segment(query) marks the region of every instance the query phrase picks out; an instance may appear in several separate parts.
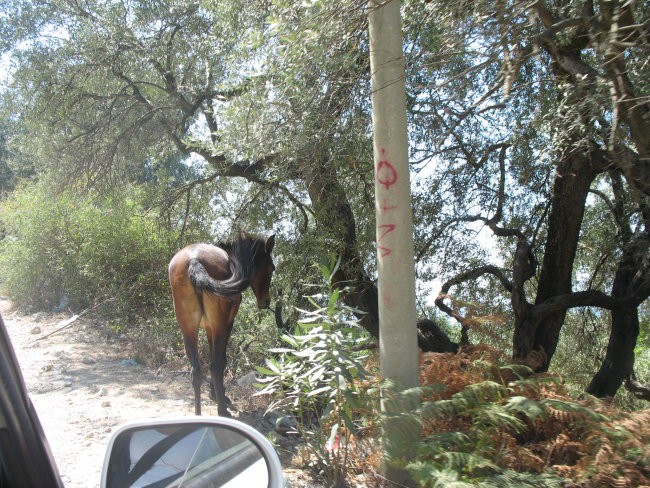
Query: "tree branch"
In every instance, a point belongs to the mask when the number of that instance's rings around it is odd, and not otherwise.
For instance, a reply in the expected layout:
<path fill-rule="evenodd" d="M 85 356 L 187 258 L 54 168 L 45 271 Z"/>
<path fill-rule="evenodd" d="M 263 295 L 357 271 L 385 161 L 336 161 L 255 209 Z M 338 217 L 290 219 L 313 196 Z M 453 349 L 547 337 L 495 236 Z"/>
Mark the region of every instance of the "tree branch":
<path fill-rule="evenodd" d="M 535 305 L 531 310 L 531 314 L 535 315 L 538 320 L 544 317 L 573 308 L 588 306 L 598 307 L 610 310 L 619 307 L 624 306 L 633 300 L 629 299 L 616 299 L 598 290 L 587 290 L 589 291 L 574 292 L 555 296 L 541 303 Z"/>
<path fill-rule="evenodd" d="M 633 394 L 637 398 L 643 400 L 650 401 L 650 383 L 643 384 L 637 381 L 634 371 L 625 379 L 624 384 L 625 388 Z"/>

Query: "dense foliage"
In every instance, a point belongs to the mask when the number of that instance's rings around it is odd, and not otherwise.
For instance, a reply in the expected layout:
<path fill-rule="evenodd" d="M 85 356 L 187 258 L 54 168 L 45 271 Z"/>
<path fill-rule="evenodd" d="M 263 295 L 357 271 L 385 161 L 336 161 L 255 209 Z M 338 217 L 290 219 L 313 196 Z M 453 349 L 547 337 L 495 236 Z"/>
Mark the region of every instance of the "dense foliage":
<path fill-rule="evenodd" d="M 277 345 L 274 324 L 290 331 L 308 302 L 304 286 L 322 279 L 311 263 L 326 255 L 341 257 L 330 290 L 370 335 L 378 336 L 370 83 L 366 1 L 308 0 L 141 1 L 0 0 L 0 35 L 4 67 L 0 105 L 0 188 L 4 196 L 0 283 L 16 304 L 43 309 L 88 308 L 109 299 L 118 323 L 137 317 L 140 330 L 152 330 L 159 321 L 173 328 L 165 269 L 172 252 L 186 243 L 200 240 L 217 241 L 236 229 L 277 234 L 274 316 L 258 314 L 245 305 L 238 318 L 234 340 L 237 351 L 258 340 L 251 330 L 259 327 L 270 344 Z M 650 292 L 650 112 L 648 2 L 574 0 L 494 1 L 405 0 L 402 7 L 418 286 L 418 312 L 438 322 L 460 345 L 488 343 L 539 373 L 552 369 L 563 372 L 571 389 L 607 398 L 636 383 L 639 398 L 650 373 L 648 299 Z M 443 468 L 434 454 L 424 471 Z M 254 362 L 260 363 L 264 350 L 257 348 Z"/>
<path fill-rule="evenodd" d="M 166 302 L 166 260 L 175 244 L 175 235 L 160 227 L 155 216 L 145 213 L 139 201 L 142 197 L 135 191 L 126 189 L 103 197 L 92 191 L 81 195 L 73 191 L 52 192 L 46 184 L 21 186 L 2 204 L 1 213 L 5 233 L 0 262 L 3 289 L 16 305 L 38 310 L 67 309 L 80 310 L 112 298 L 111 309 L 120 314 L 135 314 L 145 310 L 150 312 Z"/>
<path fill-rule="evenodd" d="M 570 394 L 560 377 L 546 373 L 535 374 L 526 366 L 511 363 L 502 352 L 488 346 L 464 346 L 458 353 L 425 353 L 420 356 L 420 387 L 403 392 L 391 392 L 390 386 L 383 388 L 384 401 L 405 397 L 420 396 L 420 406 L 399 414 L 417 425 L 420 433 L 411 459 L 393 458 L 392 462 L 404 467 L 418 486 L 467 488 L 512 486 L 547 488 L 570 486 L 589 488 L 612 486 L 644 486 L 649 480 L 647 467 L 650 460 L 650 410 L 627 413 L 589 396 Z M 379 381 L 376 375 L 376 357 L 362 348 L 364 341 L 359 339 L 359 328 L 330 285 L 324 284 L 321 292 L 312 296 L 310 309 L 302 311 L 305 323 L 299 323 L 294 332 L 283 336 L 284 347 L 275 350 L 280 356 L 267 360 L 266 367 L 258 368 L 263 377 L 261 395 L 271 395 L 270 409 L 279 409 L 292 415 L 296 422 L 294 431 L 304 438 L 303 451 L 296 462 L 315 469 L 326 481 L 327 486 L 382 486 L 379 432 Z M 396 443 L 413 441 L 397 438 Z"/>
<path fill-rule="evenodd" d="M 648 445 L 647 410 L 632 414 L 622 413 L 591 397 L 577 400 L 567 393 L 559 378 L 548 374 L 529 376 L 524 367 L 509 364 L 498 351 L 484 346 L 467 347 L 458 355 L 440 354 L 425 354 L 421 360 L 420 377 L 426 399 L 419 414 L 422 419 L 424 436 L 417 459 L 408 466 L 423 486 L 488 487 L 492 486 L 555 487 L 642 486 L 648 482 Z M 445 385 L 432 393 L 427 391 L 426 385 Z"/>

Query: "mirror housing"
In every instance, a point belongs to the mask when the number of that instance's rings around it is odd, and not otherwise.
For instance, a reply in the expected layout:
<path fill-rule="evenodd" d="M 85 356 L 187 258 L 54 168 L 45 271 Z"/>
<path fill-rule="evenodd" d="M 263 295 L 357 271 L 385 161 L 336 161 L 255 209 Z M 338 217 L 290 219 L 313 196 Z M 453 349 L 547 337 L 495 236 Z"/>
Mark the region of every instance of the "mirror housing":
<path fill-rule="evenodd" d="M 201 416 L 131 422 L 120 427 L 110 438 L 101 475 L 101 488 L 152 487 L 173 487 L 200 488 L 204 487 L 283 488 L 282 468 L 277 454 L 270 442 L 255 429 L 237 420 L 220 417 L 205 417 Z"/>

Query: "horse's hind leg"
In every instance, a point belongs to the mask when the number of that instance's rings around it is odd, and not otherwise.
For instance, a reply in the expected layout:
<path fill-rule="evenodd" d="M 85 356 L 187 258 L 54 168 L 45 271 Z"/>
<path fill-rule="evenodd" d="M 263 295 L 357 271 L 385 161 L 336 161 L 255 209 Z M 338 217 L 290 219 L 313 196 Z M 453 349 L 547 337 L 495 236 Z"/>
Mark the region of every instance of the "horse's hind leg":
<path fill-rule="evenodd" d="M 223 416 L 230 416 L 227 408 L 231 403 L 225 394 L 224 375 L 227 363 L 227 347 L 236 314 L 239 308 L 239 301 L 227 300 L 204 294 L 203 298 L 204 308 L 207 320 L 202 324 L 205 327 L 210 348 L 210 360 L 211 386 L 218 408 L 218 415 Z"/>
<path fill-rule="evenodd" d="M 210 386 L 209 395 L 210 399 L 216 403 L 217 403 L 217 396 L 215 386 L 215 381 L 210 380 Z M 227 404 L 227 406 L 231 406 L 232 402 L 230 398 L 226 395 L 225 396 L 225 400 Z M 227 363 L 224 367 L 224 371 L 227 365 Z"/>
<path fill-rule="evenodd" d="M 232 324 L 231 322 L 223 330 L 216 334 L 208 334 L 208 338 L 210 345 L 210 355 L 211 388 L 214 392 L 219 416 L 230 417 L 228 410 L 228 406 L 232 403 L 225 393 L 224 379 L 224 375 L 227 364 L 227 346 Z"/>
<path fill-rule="evenodd" d="M 183 337 L 186 354 L 191 366 L 191 380 L 194 392 L 195 415 L 201 415 L 200 391 L 202 379 L 198 344 L 200 323 L 203 313 L 202 307 L 198 297 L 197 297 L 192 288 L 188 294 L 184 288 L 176 289 L 172 288 L 175 314 Z"/>
<path fill-rule="evenodd" d="M 183 333 L 186 354 L 189 360 L 191 367 L 191 380 L 194 391 L 194 395 L 195 415 L 201 415 L 201 387 L 202 379 L 200 361 L 198 347 L 198 328 L 191 333 L 187 334 Z"/>

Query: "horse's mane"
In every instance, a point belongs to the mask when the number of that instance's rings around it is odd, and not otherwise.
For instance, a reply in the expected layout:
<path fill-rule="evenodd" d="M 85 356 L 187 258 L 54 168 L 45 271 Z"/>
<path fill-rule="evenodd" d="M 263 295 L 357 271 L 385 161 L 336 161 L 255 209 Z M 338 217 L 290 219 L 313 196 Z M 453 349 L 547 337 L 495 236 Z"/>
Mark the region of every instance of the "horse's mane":
<path fill-rule="evenodd" d="M 221 241 L 216 244 L 217 246 L 226 251 L 231 259 L 233 258 L 239 261 L 246 260 L 253 262 L 259 249 L 265 249 L 265 240 L 261 238 L 240 230 L 236 236 L 226 241 Z M 249 260 L 248 252 L 250 252 L 250 258 Z"/>

